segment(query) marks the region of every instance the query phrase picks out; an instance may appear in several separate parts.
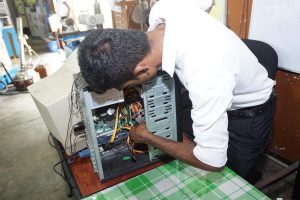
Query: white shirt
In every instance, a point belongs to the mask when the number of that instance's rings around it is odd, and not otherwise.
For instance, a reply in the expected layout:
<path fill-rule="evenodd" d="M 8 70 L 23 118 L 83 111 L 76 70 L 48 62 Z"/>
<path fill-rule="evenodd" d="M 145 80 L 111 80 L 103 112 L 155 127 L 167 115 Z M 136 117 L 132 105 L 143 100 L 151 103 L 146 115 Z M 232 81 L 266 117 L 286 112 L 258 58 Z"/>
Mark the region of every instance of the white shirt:
<path fill-rule="evenodd" d="M 162 69 L 172 76 L 175 71 L 179 78 L 189 92 L 189 96 L 193 104 L 191 115 L 193 122 L 194 140 L 197 144 L 193 151 L 194 155 L 202 162 L 215 167 L 221 167 L 225 165 L 227 160 L 227 151 L 229 135 L 227 130 L 228 124 L 227 110 L 236 109 L 263 104 L 267 101 L 271 93 L 274 81 L 267 77 L 267 72 L 254 55 L 235 34 L 209 15 L 191 4 L 180 3 L 178 0 L 172 0 L 172 5 L 166 0 L 158 2 L 154 5 L 150 14 L 150 30 L 153 30 L 157 24 L 158 19 L 165 22 L 165 32 L 163 48 L 163 52 Z"/>
<path fill-rule="evenodd" d="M 164 0 L 160 0 L 158 5 L 162 4 L 161 2 L 163 1 L 163 5 L 164 3 L 166 6 L 155 6 L 155 8 L 150 10 L 152 11 L 151 12 L 149 16 L 149 25 L 148 31 L 151 30 L 155 29 L 156 26 L 162 23 L 164 23 L 165 17 L 165 9 L 172 9 L 173 7 L 174 0 Z M 175 0 L 176 1 L 178 2 L 183 1 L 182 4 L 188 4 L 205 11 L 206 10 L 210 8 L 213 4 L 214 0 Z M 181 11 L 177 14 L 181 15 Z M 168 3 L 168 8 L 166 8 L 167 5 Z M 157 1 L 154 5 L 157 3 L 158 3 Z"/>

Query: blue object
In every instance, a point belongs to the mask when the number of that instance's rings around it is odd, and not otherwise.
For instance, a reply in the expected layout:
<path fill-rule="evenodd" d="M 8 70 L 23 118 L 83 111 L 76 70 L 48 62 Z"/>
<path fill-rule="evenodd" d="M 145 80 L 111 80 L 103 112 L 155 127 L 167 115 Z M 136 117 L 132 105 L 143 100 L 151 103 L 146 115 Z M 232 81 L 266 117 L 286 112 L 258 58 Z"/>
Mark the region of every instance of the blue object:
<path fill-rule="evenodd" d="M 60 36 L 63 41 L 65 42 L 71 39 L 75 39 L 79 38 L 84 37 L 88 34 L 88 31 L 84 32 L 78 32 L 71 34 L 65 34 Z"/>
<path fill-rule="evenodd" d="M 97 141 L 99 146 L 104 145 L 109 143 L 110 137 L 109 137 L 105 135 L 106 136 L 101 136 L 97 137 Z"/>
<path fill-rule="evenodd" d="M 14 79 L 15 78 L 17 73 L 20 69 L 17 65 L 16 67 L 14 67 L 8 70 L 9 73 L 12 79 Z M 0 76 L 0 80 L 4 82 L 7 85 L 11 83 L 12 83 L 12 82 L 8 75 L 7 74 L 3 74 L 5 75 Z M 2 84 L 4 83 L 0 83 L 0 89 L 4 89 L 5 87 L 6 86 Z"/>
<path fill-rule="evenodd" d="M 88 31 L 84 32 L 79 32 L 69 33 L 69 34 L 67 33 L 63 35 L 60 36 L 62 40 L 66 45 L 69 48 L 73 51 L 74 51 L 84 38 L 88 33 Z"/>
<path fill-rule="evenodd" d="M 2 30 L 3 37 L 8 53 L 10 57 L 13 57 L 13 50 L 11 46 L 9 41 L 9 37 L 8 34 L 10 33 L 12 36 L 13 44 L 17 58 L 18 57 L 20 56 L 20 49 L 18 41 L 18 38 L 15 30 L 14 27 L 9 26 L 7 27 L 3 27 Z"/>
<path fill-rule="evenodd" d="M 78 153 L 79 157 L 84 158 L 85 157 L 89 157 L 90 156 L 90 152 L 89 149 L 84 149 L 79 152 Z"/>
<path fill-rule="evenodd" d="M 57 52 L 58 50 L 58 45 L 56 40 L 52 41 L 48 43 L 48 48 L 50 51 L 51 52 Z"/>
<path fill-rule="evenodd" d="M 65 45 L 68 47 L 73 51 L 75 50 L 80 43 L 80 41 L 72 41 L 74 42 L 70 42 Z"/>

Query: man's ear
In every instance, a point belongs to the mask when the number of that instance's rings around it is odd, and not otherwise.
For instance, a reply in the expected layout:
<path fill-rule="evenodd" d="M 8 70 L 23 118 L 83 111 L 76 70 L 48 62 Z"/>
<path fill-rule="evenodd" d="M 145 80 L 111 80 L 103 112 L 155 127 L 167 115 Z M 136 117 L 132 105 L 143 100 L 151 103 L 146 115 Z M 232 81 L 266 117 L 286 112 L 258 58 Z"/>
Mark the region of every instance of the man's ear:
<path fill-rule="evenodd" d="M 147 66 L 141 63 L 138 63 L 138 64 L 134 70 L 133 72 L 136 77 L 138 77 L 142 75 L 146 75 L 149 69 Z"/>

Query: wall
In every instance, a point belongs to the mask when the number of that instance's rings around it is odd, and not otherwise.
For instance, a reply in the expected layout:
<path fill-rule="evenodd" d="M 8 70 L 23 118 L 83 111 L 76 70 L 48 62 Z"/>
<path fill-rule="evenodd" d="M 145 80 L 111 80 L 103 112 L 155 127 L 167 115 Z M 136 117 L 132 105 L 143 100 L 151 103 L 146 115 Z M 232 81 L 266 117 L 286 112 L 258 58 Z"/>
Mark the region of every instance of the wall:
<path fill-rule="evenodd" d="M 275 119 L 273 126 L 272 140 L 269 146 L 269 150 L 279 156 L 287 160 L 294 162 L 300 159 L 300 75 L 290 72 L 282 70 L 278 70 L 276 77 L 277 109 Z"/>
<path fill-rule="evenodd" d="M 266 42 L 272 46 L 277 52 L 279 59 L 279 67 L 295 73 L 300 73 L 300 59 L 299 55 L 300 51 L 300 42 L 299 38 L 300 32 L 300 0 L 263 0 L 265 1 L 258 0 L 254 0 L 253 3 L 251 20 L 250 25 L 249 38 L 254 39 L 261 40 Z"/>
<path fill-rule="evenodd" d="M 239 36 L 239 37 L 244 39 L 248 37 L 249 27 L 250 18 L 251 16 L 252 0 L 227 0 L 227 26 Z"/>

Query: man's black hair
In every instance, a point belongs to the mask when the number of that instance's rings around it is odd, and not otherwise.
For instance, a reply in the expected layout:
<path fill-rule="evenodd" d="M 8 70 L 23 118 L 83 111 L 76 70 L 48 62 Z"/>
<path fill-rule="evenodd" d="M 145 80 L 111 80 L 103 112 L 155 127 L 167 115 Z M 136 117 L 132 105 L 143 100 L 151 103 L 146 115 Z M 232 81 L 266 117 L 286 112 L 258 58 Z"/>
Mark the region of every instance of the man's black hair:
<path fill-rule="evenodd" d="M 133 73 L 133 71 L 137 65 L 150 51 L 150 43 L 145 33 L 140 31 L 116 29 L 102 29 L 93 31 L 89 34 L 86 37 L 79 46 L 78 53 L 78 60 L 81 72 L 87 83 L 96 91 L 102 93 L 111 88 L 118 88 L 128 81 L 136 78 Z"/>

